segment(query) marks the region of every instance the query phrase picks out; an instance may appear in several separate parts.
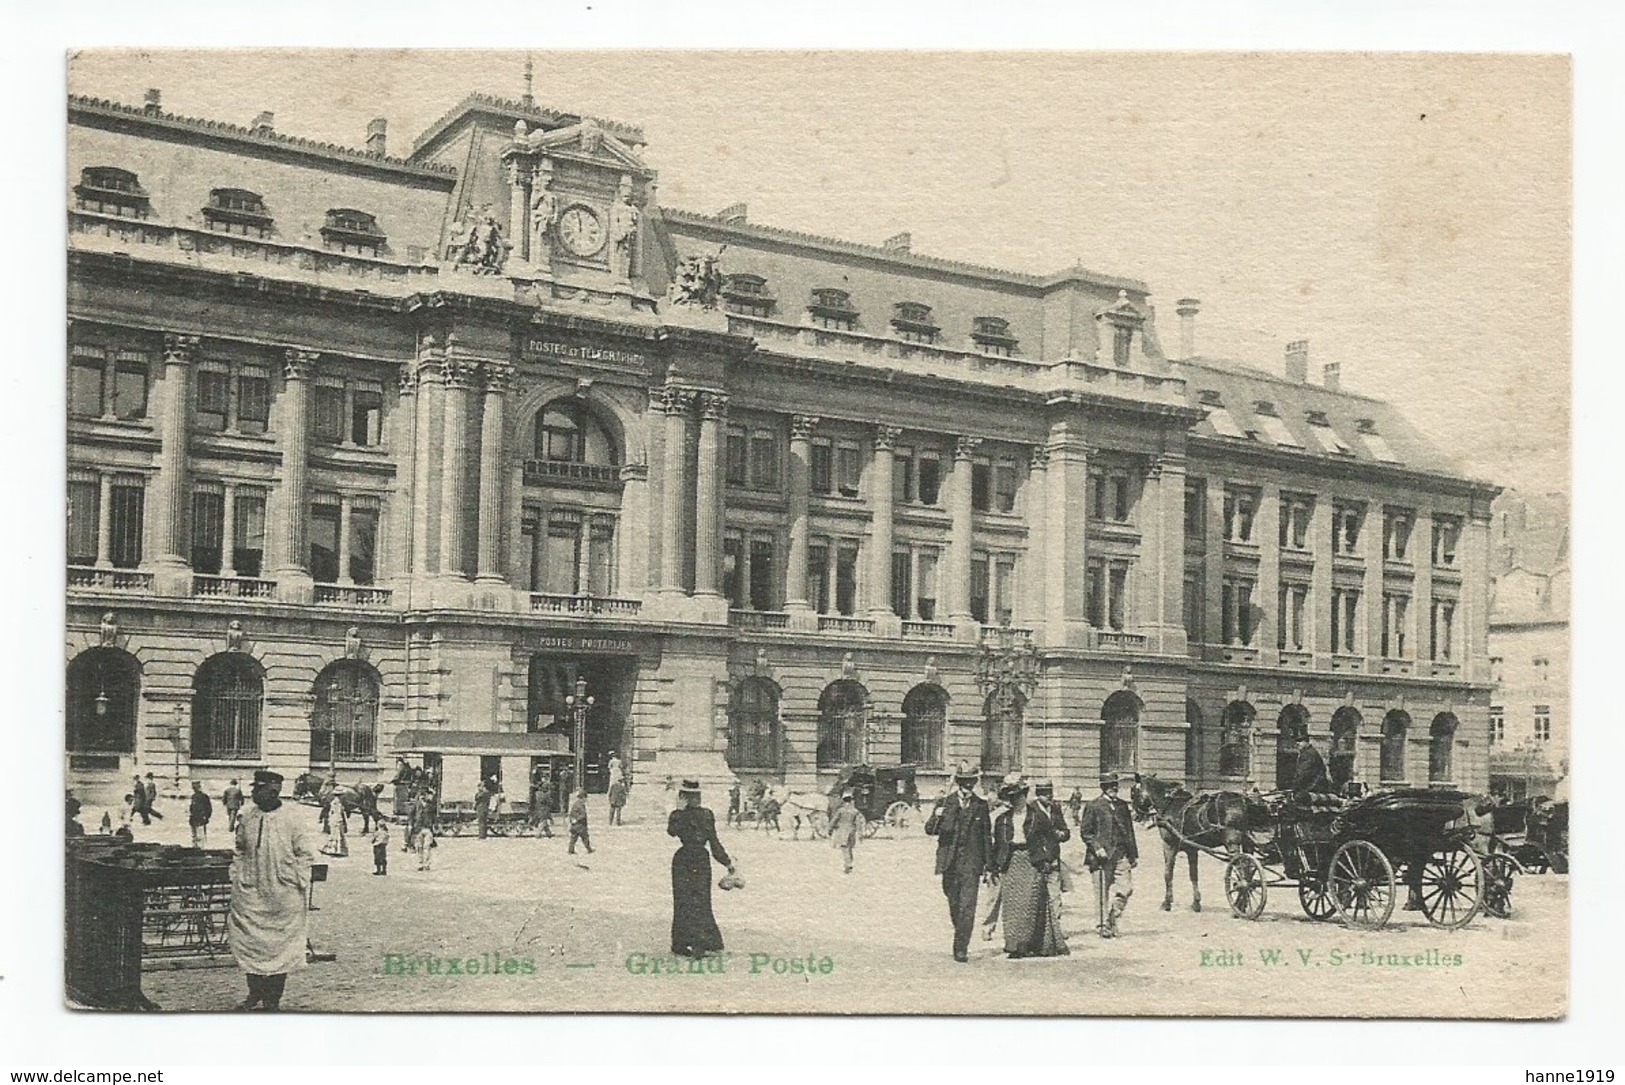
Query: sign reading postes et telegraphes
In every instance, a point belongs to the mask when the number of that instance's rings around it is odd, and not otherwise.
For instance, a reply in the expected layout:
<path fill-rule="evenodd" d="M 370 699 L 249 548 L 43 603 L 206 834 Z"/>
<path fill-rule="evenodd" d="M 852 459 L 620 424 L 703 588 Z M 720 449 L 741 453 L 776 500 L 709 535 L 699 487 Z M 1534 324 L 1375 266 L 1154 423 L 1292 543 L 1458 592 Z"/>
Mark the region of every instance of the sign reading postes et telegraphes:
<path fill-rule="evenodd" d="M 643 366 L 646 362 L 645 356 L 638 352 L 534 338 L 529 340 L 527 350 L 531 356 L 550 357 L 624 365 Z"/>
<path fill-rule="evenodd" d="M 636 649 L 634 644 L 630 639 L 587 636 L 544 636 L 530 641 L 532 649 L 542 651 L 635 653 Z"/>

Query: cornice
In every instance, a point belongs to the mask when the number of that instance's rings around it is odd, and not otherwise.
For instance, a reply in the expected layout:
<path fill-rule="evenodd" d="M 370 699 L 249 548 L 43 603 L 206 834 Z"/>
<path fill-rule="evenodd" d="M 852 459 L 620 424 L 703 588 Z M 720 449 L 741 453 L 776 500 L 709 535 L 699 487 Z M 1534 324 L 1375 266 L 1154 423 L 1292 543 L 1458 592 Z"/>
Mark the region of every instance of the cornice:
<path fill-rule="evenodd" d="M 1205 459 L 1238 460 L 1288 469 L 1299 476 L 1323 475 L 1341 479 L 1359 479 L 1375 477 L 1408 485 L 1420 485 L 1457 495 L 1492 500 L 1503 488 L 1489 482 L 1442 472 L 1432 472 L 1383 462 L 1312 456 L 1279 448 L 1242 444 L 1231 438 L 1211 437 L 1193 433 L 1188 436 L 1188 461 L 1194 471 Z"/>

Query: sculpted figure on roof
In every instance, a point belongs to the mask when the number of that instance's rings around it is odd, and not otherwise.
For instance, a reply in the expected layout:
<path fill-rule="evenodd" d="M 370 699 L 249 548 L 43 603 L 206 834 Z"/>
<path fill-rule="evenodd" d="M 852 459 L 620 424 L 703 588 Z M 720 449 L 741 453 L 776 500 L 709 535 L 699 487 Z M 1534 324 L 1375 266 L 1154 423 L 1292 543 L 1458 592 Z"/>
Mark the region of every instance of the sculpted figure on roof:
<path fill-rule="evenodd" d="M 703 254 L 683 258 L 678 264 L 675 276 L 668 290 L 668 300 L 671 304 L 692 306 L 708 309 L 716 308 L 723 283 L 719 254 Z"/>

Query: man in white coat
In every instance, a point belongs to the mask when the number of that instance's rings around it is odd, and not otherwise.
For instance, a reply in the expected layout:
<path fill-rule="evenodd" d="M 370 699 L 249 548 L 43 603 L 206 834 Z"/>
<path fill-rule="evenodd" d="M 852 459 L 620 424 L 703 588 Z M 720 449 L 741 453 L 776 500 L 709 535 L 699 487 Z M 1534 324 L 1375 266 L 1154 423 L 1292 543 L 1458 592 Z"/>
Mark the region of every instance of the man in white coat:
<path fill-rule="evenodd" d="M 238 1009 L 278 1011 L 288 973 L 306 966 L 307 904 L 314 850 L 302 810 L 286 808 L 280 798 L 283 776 L 262 769 L 253 775 L 250 804 L 243 810 L 236 832 L 234 857 L 230 871 L 230 904 L 227 935 L 233 956 L 246 975 L 249 995 Z"/>

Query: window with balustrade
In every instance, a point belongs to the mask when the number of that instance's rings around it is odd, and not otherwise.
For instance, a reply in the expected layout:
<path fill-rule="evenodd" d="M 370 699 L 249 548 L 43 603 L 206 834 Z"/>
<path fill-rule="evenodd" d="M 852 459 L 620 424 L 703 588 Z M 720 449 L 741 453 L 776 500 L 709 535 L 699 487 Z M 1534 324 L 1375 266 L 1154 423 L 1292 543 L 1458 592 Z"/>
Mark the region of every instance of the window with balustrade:
<path fill-rule="evenodd" d="M 264 671 L 256 660 L 241 652 L 226 652 L 210 657 L 199 668 L 194 679 L 191 722 L 191 757 L 196 760 L 259 761 L 261 757 L 261 725 L 264 690 Z"/>
<path fill-rule="evenodd" d="M 572 396 L 555 400 L 545 405 L 536 416 L 533 448 L 534 462 L 527 466 L 527 473 L 577 482 L 586 481 L 612 482 L 618 479 L 621 459 L 618 443 L 609 428 L 582 398 Z"/>
<path fill-rule="evenodd" d="M 904 697 L 900 739 L 901 762 L 920 767 L 937 767 L 943 765 L 943 751 L 947 721 L 947 695 L 941 688 L 933 684 L 919 684 Z"/>
<path fill-rule="evenodd" d="M 808 311 L 809 317 L 814 326 L 830 330 L 849 331 L 855 330 L 859 314 L 847 291 L 835 288 L 819 287 L 812 290 Z"/>
<path fill-rule="evenodd" d="M 261 195 L 247 190 L 231 188 L 218 188 L 211 191 L 207 205 L 201 211 L 205 223 L 210 230 L 257 239 L 270 239 L 274 230 L 274 221 Z"/>
<path fill-rule="evenodd" d="M 334 251 L 379 257 L 387 244 L 387 238 L 373 214 L 349 208 L 340 208 L 327 210 L 321 233 L 325 247 Z"/>
<path fill-rule="evenodd" d="M 1012 357 L 1017 352 L 1018 340 L 1011 334 L 1009 322 L 1004 318 L 989 316 L 973 317 L 972 330 L 972 340 L 978 351 L 986 355 L 996 357 Z"/>
<path fill-rule="evenodd" d="M 310 736 L 310 762 L 312 766 L 375 761 L 377 756 L 378 713 L 381 685 L 379 677 L 372 667 L 357 660 L 341 660 L 328 665 L 318 676 L 314 685 L 314 705 Z"/>
<path fill-rule="evenodd" d="M 940 329 L 934 318 L 930 306 L 917 302 L 906 301 L 894 304 L 891 325 L 898 337 L 906 342 L 926 344 L 934 344 L 937 340 Z"/>
<path fill-rule="evenodd" d="M 779 768 L 781 729 L 779 717 L 779 690 L 770 680 L 759 677 L 748 677 L 735 686 L 730 699 L 727 759 L 729 767 L 735 770 L 748 769 L 775 771 Z"/>
<path fill-rule="evenodd" d="M 529 591 L 562 596 L 584 595 L 607 599 L 614 594 L 616 520 L 613 514 L 586 508 L 555 506 L 527 506 L 522 519 L 522 538 L 527 559 Z"/>
<path fill-rule="evenodd" d="M 139 183 L 138 174 L 119 168 L 106 165 L 82 168 L 79 181 L 74 190 L 76 208 L 82 210 L 128 218 L 147 219 L 151 213 L 150 197 Z"/>

